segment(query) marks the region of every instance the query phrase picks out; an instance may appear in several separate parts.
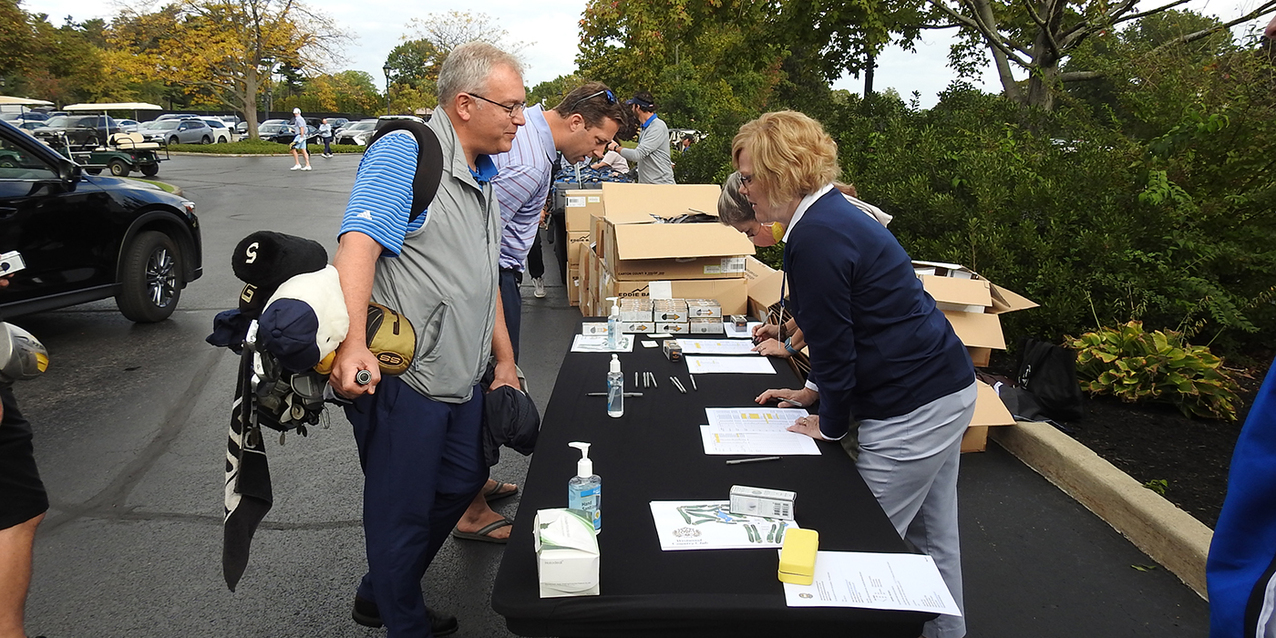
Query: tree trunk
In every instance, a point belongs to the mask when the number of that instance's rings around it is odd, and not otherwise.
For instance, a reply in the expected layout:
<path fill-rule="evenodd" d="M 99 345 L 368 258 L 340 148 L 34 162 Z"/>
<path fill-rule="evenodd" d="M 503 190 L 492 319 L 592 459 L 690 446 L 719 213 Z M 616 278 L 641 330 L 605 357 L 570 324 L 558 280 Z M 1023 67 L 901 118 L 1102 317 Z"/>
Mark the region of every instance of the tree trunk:
<path fill-rule="evenodd" d="M 1049 66 L 1042 65 L 1030 77 L 1026 104 L 1031 107 L 1037 107 L 1048 111 L 1053 109 L 1054 94 L 1060 87 L 1057 61 L 1052 61 Z"/>
<path fill-rule="evenodd" d="M 260 87 L 256 65 L 248 65 L 245 75 L 245 94 L 243 110 L 248 125 L 247 129 L 250 140 L 260 140 L 258 129 L 257 114 L 257 95 Z"/>
<path fill-rule="evenodd" d="M 866 60 L 863 95 L 866 102 L 873 94 L 873 89 L 874 71 L 876 65 L 875 54 L 869 53 Z"/>

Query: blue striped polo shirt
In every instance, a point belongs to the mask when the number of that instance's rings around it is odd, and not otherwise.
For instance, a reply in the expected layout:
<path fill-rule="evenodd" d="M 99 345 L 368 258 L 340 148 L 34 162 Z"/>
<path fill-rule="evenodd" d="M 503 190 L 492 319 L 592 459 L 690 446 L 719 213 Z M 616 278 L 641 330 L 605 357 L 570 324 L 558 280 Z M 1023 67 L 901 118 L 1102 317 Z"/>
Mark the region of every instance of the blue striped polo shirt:
<path fill-rule="evenodd" d="M 415 137 L 407 131 L 393 131 L 367 149 L 360 163 L 339 233 L 355 231 L 368 235 L 380 244 L 386 253 L 396 256 L 400 253 L 405 236 L 423 227 L 428 219 L 428 210 L 410 222 L 413 185 L 419 151 Z M 479 155 L 476 160 L 478 170 L 471 169 L 471 173 L 479 184 L 492 180 L 498 172 L 489 155 Z"/>

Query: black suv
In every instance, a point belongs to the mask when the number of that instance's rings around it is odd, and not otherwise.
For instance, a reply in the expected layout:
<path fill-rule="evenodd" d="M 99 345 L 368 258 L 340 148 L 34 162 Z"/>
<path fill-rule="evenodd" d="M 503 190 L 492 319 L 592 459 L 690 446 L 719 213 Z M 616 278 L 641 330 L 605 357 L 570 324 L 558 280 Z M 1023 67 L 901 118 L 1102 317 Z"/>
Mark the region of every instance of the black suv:
<path fill-rule="evenodd" d="M 50 117 L 43 126 L 34 130 L 34 135 L 50 144 L 61 144 L 59 137 L 64 135 L 68 143 L 74 148 L 94 148 L 105 142 L 111 134 L 120 132 L 118 124 L 113 118 L 103 115 L 67 115 Z"/>
<path fill-rule="evenodd" d="M 7 317 L 49 310 L 114 296 L 123 315 L 134 322 L 157 322 L 171 316 L 184 286 L 202 275 L 202 251 L 200 230 L 193 203 L 145 182 L 111 177 L 85 175 L 80 167 L 31 136 L 5 122 L 0 122 L 0 252 L 19 251 L 26 267 L 14 274 L 7 288 L 0 288 L 0 316 Z"/>

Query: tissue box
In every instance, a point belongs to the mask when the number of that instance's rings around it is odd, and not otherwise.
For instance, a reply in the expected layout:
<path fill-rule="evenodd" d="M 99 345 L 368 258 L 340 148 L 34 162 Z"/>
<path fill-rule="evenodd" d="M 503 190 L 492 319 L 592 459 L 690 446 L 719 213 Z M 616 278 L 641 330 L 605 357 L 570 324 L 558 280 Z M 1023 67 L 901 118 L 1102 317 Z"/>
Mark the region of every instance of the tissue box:
<path fill-rule="evenodd" d="M 535 536 L 534 547 L 536 553 L 539 585 L 540 598 L 598 595 L 600 555 L 593 523 L 582 511 L 564 509 L 544 509 L 537 512 L 533 527 Z"/>

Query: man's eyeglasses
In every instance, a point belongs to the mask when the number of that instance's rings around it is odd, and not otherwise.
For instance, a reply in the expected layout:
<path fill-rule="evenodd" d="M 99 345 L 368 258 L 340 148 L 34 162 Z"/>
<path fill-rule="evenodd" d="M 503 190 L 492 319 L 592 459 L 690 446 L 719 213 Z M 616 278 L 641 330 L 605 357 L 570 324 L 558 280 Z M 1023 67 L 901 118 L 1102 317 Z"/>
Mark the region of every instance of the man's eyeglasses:
<path fill-rule="evenodd" d="M 578 100 L 572 104 L 568 111 L 570 113 L 575 111 L 577 106 L 589 100 L 599 96 L 604 96 L 608 105 L 612 105 L 616 104 L 616 99 L 611 90 L 604 89 Z"/>
<path fill-rule="evenodd" d="M 466 93 L 466 94 L 504 109 L 508 114 L 511 119 L 523 113 L 526 107 L 526 102 L 519 102 L 512 105 L 503 104 L 474 93 Z"/>

